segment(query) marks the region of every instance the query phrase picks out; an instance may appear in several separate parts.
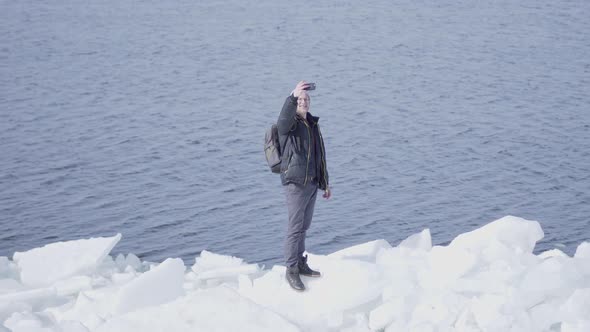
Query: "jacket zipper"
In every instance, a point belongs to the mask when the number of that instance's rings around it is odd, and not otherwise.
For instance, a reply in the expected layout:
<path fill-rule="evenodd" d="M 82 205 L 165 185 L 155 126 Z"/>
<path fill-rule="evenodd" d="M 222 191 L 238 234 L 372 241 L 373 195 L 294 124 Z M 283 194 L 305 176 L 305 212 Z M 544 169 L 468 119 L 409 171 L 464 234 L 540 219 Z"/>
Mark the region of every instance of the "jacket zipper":
<path fill-rule="evenodd" d="M 320 139 L 320 147 L 322 151 L 321 155 L 323 166 L 322 171 L 325 187 L 326 189 L 327 187 L 326 173 L 325 175 L 326 170 L 325 155 L 323 143 L 323 138 L 320 130 L 318 125 L 318 132 Z"/>
<path fill-rule="evenodd" d="M 309 162 L 311 150 L 311 139 L 310 128 L 306 120 L 303 120 L 303 122 L 307 128 L 308 134 L 308 153 L 306 165 L 306 170 L 304 182 L 304 185 L 306 185 L 308 177 L 308 172 Z"/>

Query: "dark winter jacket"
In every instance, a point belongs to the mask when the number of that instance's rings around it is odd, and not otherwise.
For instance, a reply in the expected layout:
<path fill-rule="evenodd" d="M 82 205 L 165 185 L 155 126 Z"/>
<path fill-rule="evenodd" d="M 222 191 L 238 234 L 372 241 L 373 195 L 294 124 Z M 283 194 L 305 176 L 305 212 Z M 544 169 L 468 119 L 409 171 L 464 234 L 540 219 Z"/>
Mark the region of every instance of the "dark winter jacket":
<path fill-rule="evenodd" d="M 285 101 L 277 123 L 281 153 L 281 179 L 283 186 L 289 183 L 306 184 L 311 181 L 311 177 L 315 177 L 320 189 L 325 190 L 328 186 L 329 180 L 326 162 L 324 144 L 318 123 L 320 117 L 315 117 L 308 113 L 308 123 L 297 116 L 296 117 L 297 99 L 291 94 Z M 314 167 L 315 164 L 315 169 L 310 170 L 310 166 Z"/>

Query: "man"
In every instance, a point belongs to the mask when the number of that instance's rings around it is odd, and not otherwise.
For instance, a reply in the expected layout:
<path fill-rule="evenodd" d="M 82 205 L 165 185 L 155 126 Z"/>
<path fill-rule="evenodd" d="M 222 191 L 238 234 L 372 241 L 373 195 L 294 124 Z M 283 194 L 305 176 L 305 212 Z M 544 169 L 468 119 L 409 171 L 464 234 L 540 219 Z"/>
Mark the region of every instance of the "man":
<path fill-rule="evenodd" d="M 324 191 L 323 197 L 328 199 L 332 196 L 329 188 L 324 145 L 318 124 L 319 118 L 313 116 L 309 113 L 310 97 L 306 91 L 310 85 L 304 81 L 300 81 L 297 85 L 290 96 L 285 101 L 277 123 L 281 153 L 281 180 L 286 189 L 286 195 L 289 218 L 285 243 L 286 278 L 291 287 L 299 291 L 303 291 L 305 287 L 299 275 L 319 277 L 320 273 L 311 269 L 307 263 L 307 256 L 303 256 L 305 249 L 305 238 L 311 222 L 318 188 Z"/>

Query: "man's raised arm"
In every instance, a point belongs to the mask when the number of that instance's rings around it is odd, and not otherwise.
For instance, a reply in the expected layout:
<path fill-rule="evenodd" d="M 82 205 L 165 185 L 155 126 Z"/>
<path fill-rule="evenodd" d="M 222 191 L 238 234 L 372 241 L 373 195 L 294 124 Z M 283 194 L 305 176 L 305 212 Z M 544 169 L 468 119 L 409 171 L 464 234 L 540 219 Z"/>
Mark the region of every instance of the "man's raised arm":
<path fill-rule="evenodd" d="M 299 96 L 303 91 L 309 87 L 308 83 L 304 81 L 300 81 L 297 85 L 293 91 L 285 101 L 278 120 L 277 125 L 279 134 L 283 135 L 288 133 L 295 121 L 295 115 L 297 108 L 297 101 Z"/>

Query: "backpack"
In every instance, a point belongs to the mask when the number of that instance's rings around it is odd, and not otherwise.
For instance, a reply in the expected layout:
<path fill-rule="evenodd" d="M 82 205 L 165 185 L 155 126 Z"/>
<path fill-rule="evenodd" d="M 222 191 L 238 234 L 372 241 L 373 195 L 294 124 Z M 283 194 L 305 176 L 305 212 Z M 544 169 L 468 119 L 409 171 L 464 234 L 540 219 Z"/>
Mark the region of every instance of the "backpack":
<path fill-rule="evenodd" d="M 267 129 L 265 136 L 265 140 L 264 149 L 267 162 L 269 167 L 273 173 L 280 173 L 281 163 L 281 156 L 278 129 L 277 125 L 273 124 L 270 128 Z"/>

